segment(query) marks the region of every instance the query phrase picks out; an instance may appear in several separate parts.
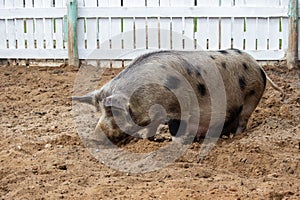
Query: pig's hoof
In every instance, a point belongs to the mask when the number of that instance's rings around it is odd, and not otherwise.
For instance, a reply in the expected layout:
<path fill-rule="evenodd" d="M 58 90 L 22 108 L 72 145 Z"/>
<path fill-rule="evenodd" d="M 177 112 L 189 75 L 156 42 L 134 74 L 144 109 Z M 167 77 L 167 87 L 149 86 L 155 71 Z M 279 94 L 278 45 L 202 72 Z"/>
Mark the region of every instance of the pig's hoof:
<path fill-rule="evenodd" d="M 155 136 L 152 136 L 147 138 L 149 141 L 156 141 L 155 138 Z"/>

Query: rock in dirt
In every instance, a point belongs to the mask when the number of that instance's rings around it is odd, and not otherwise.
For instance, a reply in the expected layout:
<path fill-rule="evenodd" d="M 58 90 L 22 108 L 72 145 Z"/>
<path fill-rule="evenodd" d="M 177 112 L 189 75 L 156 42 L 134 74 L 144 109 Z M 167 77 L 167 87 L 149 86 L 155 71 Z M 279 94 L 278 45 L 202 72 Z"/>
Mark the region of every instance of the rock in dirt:
<path fill-rule="evenodd" d="M 67 166 L 64 164 L 60 165 L 59 164 L 57 168 L 61 170 L 67 170 Z"/>
<path fill-rule="evenodd" d="M 50 144 L 46 144 L 45 147 L 45 149 L 48 149 L 52 147 L 52 145 Z"/>

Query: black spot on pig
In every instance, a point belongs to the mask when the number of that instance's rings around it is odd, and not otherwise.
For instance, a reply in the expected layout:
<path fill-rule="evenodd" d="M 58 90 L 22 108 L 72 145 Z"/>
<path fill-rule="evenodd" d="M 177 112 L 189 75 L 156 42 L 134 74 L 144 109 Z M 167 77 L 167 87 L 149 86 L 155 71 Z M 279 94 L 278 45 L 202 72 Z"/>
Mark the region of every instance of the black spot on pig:
<path fill-rule="evenodd" d="M 239 85 L 242 91 L 243 90 L 244 90 L 246 86 L 246 81 L 244 76 L 240 76 L 242 77 L 239 77 Z"/>
<path fill-rule="evenodd" d="M 249 69 L 248 65 L 245 63 L 242 64 L 245 71 L 248 71 Z"/>
<path fill-rule="evenodd" d="M 190 76 L 192 75 L 192 71 L 188 66 L 186 69 L 187 74 Z"/>
<path fill-rule="evenodd" d="M 185 132 L 187 127 L 187 123 L 184 121 L 176 119 L 172 119 L 168 121 L 168 125 L 170 133 L 172 136 L 176 136 L 178 137 L 184 135 Z"/>
<path fill-rule="evenodd" d="M 201 74 L 200 70 L 197 70 L 201 68 L 199 66 L 198 69 L 190 65 L 186 65 L 188 66 L 185 66 L 185 69 L 188 75 L 191 76 L 194 74 L 198 77 L 202 76 L 201 75 Z"/>
<path fill-rule="evenodd" d="M 177 89 L 179 87 L 180 83 L 180 79 L 177 77 L 173 76 L 169 76 L 167 79 L 166 83 L 165 84 L 166 87 L 170 89 Z"/>
<path fill-rule="evenodd" d="M 249 95 L 250 96 L 251 96 L 255 95 L 255 91 L 254 90 L 250 90 Z"/>
<path fill-rule="evenodd" d="M 193 74 L 195 70 L 193 66 L 187 63 L 187 61 L 183 60 L 184 64 L 185 63 L 184 67 L 188 75 L 191 76 Z"/>
<path fill-rule="evenodd" d="M 201 95 L 201 96 L 205 96 L 206 94 L 206 88 L 204 84 L 199 83 L 197 86 L 197 88 L 199 92 Z"/>
<path fill-rule="evenodd" d="M 240 51 L 242 50 L 236 49 L 233 48 L 232 50 L 239 54 L 242 54 L 244 52 Z"/>
<path fill-rule="evenodd" d="M 210 58 L 214 60 L 217 59 L 215 57 L 211 55 Z"/>
<path fill-rule="evenodd" d="M 201 77 L 201 72 L 200 71 L 196 69 L 195 72 L 195 73 L 197 77 Z"/>
<path fill-rule="evenodd" d="M 225 50 L 220 50 L 219 52 L 224 55 L 230 54 L 229 53 L 229 52 Z"/>
<path fill-rule="evenodd" d="M 224 69 L 227 69 L 226 63 L 224 62 L 221 63 L 221 64 Z"/>
<path fill-rule="evenodd" d="M 261 75 L 263 79 L 264 83 L 265 87 L 266 86 L 267 80 L 265 73 L 263 70 L 263 69 L 260 68 Z"/>

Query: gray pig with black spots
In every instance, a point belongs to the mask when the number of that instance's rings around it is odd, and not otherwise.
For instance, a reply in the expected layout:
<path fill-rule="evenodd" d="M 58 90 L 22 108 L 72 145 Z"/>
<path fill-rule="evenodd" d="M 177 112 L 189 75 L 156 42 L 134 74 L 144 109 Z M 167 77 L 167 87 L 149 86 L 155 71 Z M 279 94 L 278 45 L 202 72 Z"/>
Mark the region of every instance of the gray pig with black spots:
<path fill-rule="evenodd" d="M 238 134 L 244 131 L 250 116 L 257 106 L 264 92 L 268 80 L 274 88 L 283 94 L 282 90 L 271 81 L 257 62 L 248 54 L 236 49 L 217 51 L 160 51 L 142 55 L 135 60 L 117 76 L 107 83 L 100 89 L 79 97 L 72 97 L 73 100 L 91 104 L 102 114 L 95 130 L 98 135 L 104 133 L 112 142 L 117 143 L 128 137 L 152 137 L 160 124 L 168 124 L 171 135 L 177 137 L 192 132 L 193 136 L 197 138 L 205 136 L 211 127 L 219 127 L 223 135 L 231 133 Z M 146 135 L 135 135 L 142 129 L 146 130 Z M 212 104 L 212 97 L 217 98 L 217 104 Z M 220 88 L 225 90 L 219 94 L 214 95 Z"/>

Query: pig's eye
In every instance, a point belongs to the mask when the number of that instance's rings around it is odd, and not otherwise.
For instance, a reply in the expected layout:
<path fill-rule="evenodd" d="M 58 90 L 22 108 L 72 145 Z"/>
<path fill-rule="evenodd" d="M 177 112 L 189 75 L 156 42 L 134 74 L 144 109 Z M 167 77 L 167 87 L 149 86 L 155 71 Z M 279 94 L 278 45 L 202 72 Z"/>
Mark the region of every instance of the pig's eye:
<path fill-rule="evenodd" d="M 129 106 L 129 113 L 132 118 L 133 114 L 133 113 L 131 108 Z"/>
<path fill-rule="evenodd" d="M 107 107 L 106 109 L 105 107 L 105 113 L 107 117 L 112 117 L 113 115 L 111 107 Z"/>
<path fill-rule="evenodd" d="M 114 109 L 111 107 L 107 107 L 106 109 L 105 107 L 106 116 L 109 117 L 116 117 L 120 116 L 120 115 L 122 111 L 118 109 Z"/>

